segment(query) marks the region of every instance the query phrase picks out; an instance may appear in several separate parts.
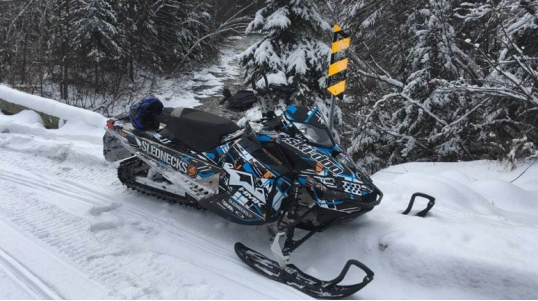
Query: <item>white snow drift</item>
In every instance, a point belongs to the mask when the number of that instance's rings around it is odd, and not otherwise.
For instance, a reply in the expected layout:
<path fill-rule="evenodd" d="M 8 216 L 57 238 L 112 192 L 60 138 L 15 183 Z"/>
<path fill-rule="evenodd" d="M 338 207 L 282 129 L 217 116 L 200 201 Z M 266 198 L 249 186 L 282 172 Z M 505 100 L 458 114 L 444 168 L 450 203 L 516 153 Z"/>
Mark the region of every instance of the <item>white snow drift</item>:
<path fill-rule="evenodd" d="M 25 93 L 0 84 L 0 99 L 1 99 L 47 114 L 58 117 L 64 120 L 80 120 L 90 125 L 98 127 L 102 127 L 105 125 L 106 119 L 100 114 L 79 108 L 71 106 L 49 99 Z"/>

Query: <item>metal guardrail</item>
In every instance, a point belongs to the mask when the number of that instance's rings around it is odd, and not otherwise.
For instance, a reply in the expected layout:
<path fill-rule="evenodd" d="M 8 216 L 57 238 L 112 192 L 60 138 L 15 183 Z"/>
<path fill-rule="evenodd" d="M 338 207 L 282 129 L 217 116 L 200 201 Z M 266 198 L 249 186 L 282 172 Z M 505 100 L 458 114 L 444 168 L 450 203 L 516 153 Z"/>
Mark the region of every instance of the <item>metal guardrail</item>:
<path fill-rule="evenodd" d="M 4 114 L 9 115 L 13 115 L 18 113 L 24 110 L 30 110 L 29 108 L 0 99 L 0 109 Z M 49 129 L 59 129 L 59 124 L 60 118 L 53 116 L 40 112 L 36 111 L 42 118 L 45 127 Z"/>

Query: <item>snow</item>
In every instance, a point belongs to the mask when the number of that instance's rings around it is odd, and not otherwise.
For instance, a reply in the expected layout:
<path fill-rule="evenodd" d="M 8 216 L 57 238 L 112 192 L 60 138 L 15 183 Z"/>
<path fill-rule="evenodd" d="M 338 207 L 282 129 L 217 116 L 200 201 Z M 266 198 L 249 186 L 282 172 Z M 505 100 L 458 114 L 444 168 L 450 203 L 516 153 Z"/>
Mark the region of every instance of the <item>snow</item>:
<path fill-rule="evenodd" d="M 266 279 L 243 264 L 233 252 L 233 244 L 239 241 L 269 256 L 269 234 L 265 227 L 247 227 L 231 223 L 209 212 L 202 212 L 158 200 L 126 189 L 116 178 L 116 164 L 106 162 L 102 155 L 102 130 L 70 120 L 59 130 L 44 129 L 38 115 L 29 110 L 12 116 L 0 115 L 0 257 L 0 299 L 13 298 L 117 299 L 303 299 L 308 298 L 296 290 Z M 371 299 L 538 299 L 538 243 L 535 239 L 538 222 L 538 165 L 530 161 L 511 171 L 503 165 L 489 160 L 453 163 L 411 163 L 389 167 L 373 175 L 373 180 L 385 194 L 382 203 L 371 212 L 353 221 L 332 228 L 313 237 L 294 253 L 293 262 L 305 271 L 324 279 L 334 278 L 348 259 L 357 259 L 369 266 L 376 274 L 373 282 L 353 297 Z M 418 191 L 436 196 L 436 205 L 426 218 L 402 214 L 411 195 Z M 413 213 L 425 207 L 426 201 L 418 198 Z M 347 277 L 363 278 L 357 271 Z"/>
<path fill-rule="evenodd" d="M 2 299 L 19 300 L 27 300 L 31 298 L 23 291 L 21 289 L 17 284 L 17 280 L 12 278 L 14 276 L 6 274 L 7 273 L 0 269 L 0 290 L 2 293 Z"/>
<path fill-rule="evenodd" d="M 98 127 L 102 127 L 105 125 L 106 121 L 105 117 L 97 113 L 71 106 L 49 99 L 25 93 L 0 84 L 0 98 L 7 101 L 47 114 L 58 117 L 64 120 L 81 120 L 90 125 Z"/>
<path fill-rule="evenodd" d="M 289 12 L 287 8 L 279 8 L 279 9 L 269 16 L 266 20 L 264 27 L 264 29 L 269 31 L 272 30 L 277 29 L 275 28 L 283 29 L 287 28 L 291 23 L 290 19 L 288 18 L 288 14 Z M 258 23 L 260 21 L 255 19 L 254 23 Z"/>
<path fill-rule="evenodd" d="M 29 110 L 24 110 L 19 113 L 12 116 L 7 116 L 0 114 L 0 131 L 7 133 L 12 132 L 29 135 L 38 135 L 42 137 L 68 141 L 75 138 L 81 140 L 89 142 L 94 144 L 101 143 L 104 132 L 104 126 L 100 127 L 91 126 L 80 120 L 70 120 L 65 122 L 60 129 L 47 130 L 43 125 L 43 121 L 40 116 L 36 112 Z M 25 147 L 24 145 L 20 147 Z"/>
<path fill-rule="evenodd" d="M 264 40 L 258 47 L 254 53 L 254 57 L 257 64 L 261 65 L 266 64 L 274 69 L 279 69 L 282 64 L 278 56 L 275 52 L 272 45 L 271 40 Z M 242 54 L 244 55 L 247 54 L 250 48 Z"/>
<path fill-rule="evenodd" d="M 305 75 L 308 69 L 306 62 L 305 53 L 308 50 L 301 46 L 296 46 L 294 50 L 290 53 L 286 61 L 286 64 L 288 69 L 287 71 L 291 73 L 294 69 L 296 74 Z"/>
<path fill-rule="evenodd" d="M 165 107 L 183 107 L 194 108 L 202 105 L 203 100 L 209 98 L 220 98 L 222 90 L 228 82 L 239 76 L 239 72 L 237 64 L 238 54 L 236 49 L 225 48 L 221 50 L 220 60 L 215 64 L 201 67 L 196 71 L 183 74 L 178 78 L 163 80 L 159 86 L 155 95 L 159 97 L 163 102 Z M 231 42 L 234 44 L 241 44 L 237 42 Z M 237 40 L 236 36 L 233 40 Z"/>

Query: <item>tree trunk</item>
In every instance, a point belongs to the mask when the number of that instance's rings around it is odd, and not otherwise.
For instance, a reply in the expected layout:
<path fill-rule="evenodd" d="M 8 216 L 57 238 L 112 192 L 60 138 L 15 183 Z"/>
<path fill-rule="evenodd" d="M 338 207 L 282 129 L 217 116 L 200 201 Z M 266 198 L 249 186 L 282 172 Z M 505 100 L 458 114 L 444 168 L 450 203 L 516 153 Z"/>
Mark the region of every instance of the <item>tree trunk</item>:
<path fill-rule="evenodd" d="M 68 100 L 69 94 L 68 88 L 69 82 L 69 58 L 70 54 L 69 45 L 68 38 L 69 40 L 70 16 L 70 0 L 66 0 L 64 3 L 64 11 L 65 15 L 63 30 L 64 28 L 63 35 L 63 41 L 62 50 L 63 54 L 62 63 L 63 67 L 62 90 L 62 99 Z"/>
<path fill-rule="evenodd" d="M 98 91 L 98 63 L 95 63 L 95 74 L 94 83 L 94 87 L 96 94 Z"/>
<path fill-rule="evenodd" d="M 27 55 L 28 33 L 26 33 L 25 36 L 23 46 L 23 56 L 21 70 L 21 80 L 20 84 L 23 85 L 26 83 L 26 67 Z"/>
<path fill-rule="evenodd" d="M 134 82 L 134 61 L 132 53 L 131 54 L 129 60 L 129 75 L 131 82 Z"/>

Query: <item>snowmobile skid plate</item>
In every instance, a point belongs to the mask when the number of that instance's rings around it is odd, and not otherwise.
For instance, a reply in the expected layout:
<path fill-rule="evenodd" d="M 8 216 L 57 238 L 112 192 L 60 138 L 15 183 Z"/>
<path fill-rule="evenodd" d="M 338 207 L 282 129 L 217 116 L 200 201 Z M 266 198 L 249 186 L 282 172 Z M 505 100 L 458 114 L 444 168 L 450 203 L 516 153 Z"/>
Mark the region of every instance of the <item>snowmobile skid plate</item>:
<path fill-rule="evenodd" d="M 418 192 L 413 194 L 410 200 L 409 204 L 407 208 L 402 214 L 405 215 L 409 214 L 413 207 L 416 197 L 421 197 L 426 199 L 429 201 L 426 208 L 420 212 L 416 213 L 416 216 L 423 217 L 425 217 L 428 212 L 432 209 L 435 204 L 435 197 L 422 193 Z"/>
<path fill-rule="evenodd" d="M 364 287 L 372 281 L 374 277 L 374 272 L 357 260 L 349 260 L 338 277 L 330 281 L 323 281 L 306 274 L 290 263 L 283 268 L 276 262 L 240 243 L 235 243 L 235 251 L 242 261 L 257 271 L 269 278 L 295 288 L 312 297 L 319 299 L 340 299 L 352 295 Z M 366 273 L 366 275 L 361 283 L 350 285 L 338 285 L 345 277 L 351 266 L 356 266 Z"/>

